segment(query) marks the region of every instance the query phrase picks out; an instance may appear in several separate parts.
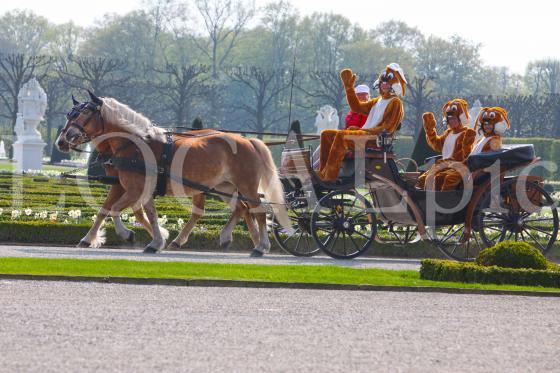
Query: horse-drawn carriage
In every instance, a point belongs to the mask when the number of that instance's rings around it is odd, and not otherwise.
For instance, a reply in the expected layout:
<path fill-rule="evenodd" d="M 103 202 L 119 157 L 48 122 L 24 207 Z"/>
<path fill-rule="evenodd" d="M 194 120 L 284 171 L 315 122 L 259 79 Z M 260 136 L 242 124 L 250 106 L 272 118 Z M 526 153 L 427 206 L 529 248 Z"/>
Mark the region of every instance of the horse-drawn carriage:
<path fill-rule="evenodd" d="M 284 149 L 281 169 L 286 202 L 294 230 L 294 234 L 288 234 L 279 224 L 274 224 L 274 235 L 278 243 L 285 251 L 298 256 L 310 256 L 322 251 L 336 259 L 349 259 L 361 255 L 374 245 L 388 243 L 402 245 L 421 239 L 431 242 L 448 257 L 458 260 L 472 260 L 480 250 L 504 240 L 511 239 L 526 241 L 545 252 L 551 248 L 557 238 L 559 222 L 557 208 L 550 195 L 545 189 L 542 177 L 514 173 L 537 163 L 532 145 L 510 146 L 499 152 L 485 153 L 470 157 L 467 164 L 471 172 L 466 184 L 456 190 L 436 192 L 416 189 L 415 184 L 420 172 L 406 172 L 403 160 L 396 159 L 390 137 L 381 136 L 377 144 L 368 142 L 362 151 L 346 158 L 336 183 L 324 183 L 314 176 L 310 166 L 309 150 L 300 148 Z"/>
<path fill-rule="evenodd" d="M 408 244 L 420 238 L 432 242 L 448 256 L 458 260 L 471 260 L 482 248 L 507 239 L 524 240 L 546 253 L 557 239 L 559 221 L 557 208 L 539 176 L 511 175 L 514 171 L 537 163 L 532 146 L 519 146 L 472 156 L 467 161 L 471 174 L 459 189 L 442 192 L 421 191 L 415 187 L 419 172 L 405 172 L 402 161 L 395 158 L 391 138 L 383 134 L 374 141 L 356 147 L 356 153 L 346 159 L 335 183 L 323 183 L 311 169 L 311 151 L 300 147 L 284 150 L 280 180 L 277 176 L 270 151 L 262 141 L 235 136 L 214 130 L 194 131 L 188 134 L 169 132 L 154 125 L 145 117 L 113 99 L 99 98 L 90 92 L 91 101 L 80 103 L 74 99 L 74 106 L 67 116 L 68 120 L 57 140 L 57 146 L 65 151 L 92 140 L 99 151 L 107 152 L 106 170 L 112 173 L 113 185 L 89 232 L 80 242 L 81 246 L 95 245 L 99 229 L 107 216 L 112 216 L 119 235 L 128 239 L 130 232 L 124 228 L 119 217 L 122 210 L 130 206 L 153 238 L 145 249 L 148 254 L 162 250 L 166 243 L 166 231 L 159 226 L 153 198 L 156 193 L 192 197 L 194 207 L 189 221 L 169 246 L 176 249 L 185 244 L 192 229 L 204 211 L 205 195 L 219 196 L 233 203 L 233 213 L 220 235 L 220 245 L 226 247 L 231 243 L 233 227 L 241 218 L 245 219 L 255 245 L 252 255 L 259 256 L 268 251 L 270 244 L 267 231 L 267 222 L 258 191 L 260 185 L 271 207 L 286 205 L 287 209 L 276 208 L 276 216 L 281 224 L 273 224 L 274 236 L 282 248 L 295 255 L 310 256 L 321 250 L 335 258 L 353 258 L 364 253 L 375 243 Z"/>

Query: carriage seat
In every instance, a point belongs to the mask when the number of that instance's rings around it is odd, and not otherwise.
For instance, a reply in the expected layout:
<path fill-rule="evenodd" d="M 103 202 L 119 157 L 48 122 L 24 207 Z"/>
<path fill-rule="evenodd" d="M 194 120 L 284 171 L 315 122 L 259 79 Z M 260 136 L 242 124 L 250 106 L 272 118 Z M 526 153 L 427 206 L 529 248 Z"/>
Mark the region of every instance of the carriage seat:
<path fill-rule="evenodd" d="M 467 160 L 467 165 L 470 171 L 472 172 L 492 166 L 499 159 L 501 168 L 507 170 L 515 168 L 531 162 L 535 159 L 535 154 L 533 144 L 505 144 L 500 151 L 485 152 L 469 156 Z"/>

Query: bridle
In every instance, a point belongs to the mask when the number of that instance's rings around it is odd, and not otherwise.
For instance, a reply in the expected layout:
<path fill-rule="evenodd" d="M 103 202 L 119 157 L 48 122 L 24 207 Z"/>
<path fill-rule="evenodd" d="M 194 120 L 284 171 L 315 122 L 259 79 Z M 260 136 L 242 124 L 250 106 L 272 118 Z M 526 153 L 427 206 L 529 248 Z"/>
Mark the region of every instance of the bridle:
<path fill-rule="evenodd" d="M 101 114 L 100 105 L 93 103 L 89 102 L 85 102 L 74 106 L 66 115 L 68 122 L 68 127 L 74 127 L 78 130 L 80 134 L 79 138 L 80 142 L 72 147 L 70 147 L 74 150 L 76 150 L 75 146 L 87 143 L 92 141 L 92 139 L 85 130 L 85 128 L 90 122 L 95 115 L 100 123 L 101 121 L 102 128 L 100 133 L 103 133 L 105 128 L 105 123 Z M 85 110 L 90 110 L 91 114 L 88 116 L 83 124 L 78 123 L 74 120 L 79 117 Z"/>

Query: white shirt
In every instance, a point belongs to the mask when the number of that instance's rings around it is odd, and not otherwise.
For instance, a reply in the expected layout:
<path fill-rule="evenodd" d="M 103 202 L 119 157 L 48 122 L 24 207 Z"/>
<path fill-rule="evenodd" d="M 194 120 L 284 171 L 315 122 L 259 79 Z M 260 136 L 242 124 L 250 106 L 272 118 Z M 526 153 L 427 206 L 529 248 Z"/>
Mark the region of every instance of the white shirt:
<path fill-rule="evenodd" d="M 443 160 L 449 159 L 452 158 L 456 142 L 458 137 L 462 132 L 458 133 L 449 132 L 445 139 L 442 151 Z"/>
<path fill-rule="evenodd" d="M 476 154 L 482 153 L 482 151 L 487 142 L 492 138 L 490 137 L 484 137 L 480 139 L 471 153 L 471 155 Z"/>
<path fill-rule="evenodd" d="M 373 128 L 379 124 L 382 120 L 386 109 L 388 105 L 392 100 L 397 97 L 391 97 L 387 99 L 382 98 L 373 106 L 364 125 L 361 129 L 368 129 Z"/>

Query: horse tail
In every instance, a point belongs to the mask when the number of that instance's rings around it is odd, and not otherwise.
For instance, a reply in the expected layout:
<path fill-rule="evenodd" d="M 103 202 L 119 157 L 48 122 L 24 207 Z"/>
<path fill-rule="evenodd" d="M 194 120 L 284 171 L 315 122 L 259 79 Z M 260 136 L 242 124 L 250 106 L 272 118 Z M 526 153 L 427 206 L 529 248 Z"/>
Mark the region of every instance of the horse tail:
<path fill-rule="evenodd" d="M 264 173 L 260 181 L 259 190 L 264 194 L 267 201 L 272 203 L 271 206 L 278 221 L 286 231 L 292 234 L 293 228 L 285 206 L 283 186 L 281 182 L 271 153 L 267 146 L 259 139 L 251 138 L 250 141 L 259 154 L 264 166 Z"/>

